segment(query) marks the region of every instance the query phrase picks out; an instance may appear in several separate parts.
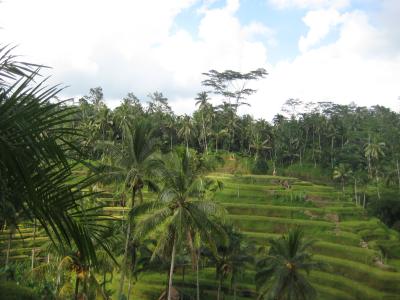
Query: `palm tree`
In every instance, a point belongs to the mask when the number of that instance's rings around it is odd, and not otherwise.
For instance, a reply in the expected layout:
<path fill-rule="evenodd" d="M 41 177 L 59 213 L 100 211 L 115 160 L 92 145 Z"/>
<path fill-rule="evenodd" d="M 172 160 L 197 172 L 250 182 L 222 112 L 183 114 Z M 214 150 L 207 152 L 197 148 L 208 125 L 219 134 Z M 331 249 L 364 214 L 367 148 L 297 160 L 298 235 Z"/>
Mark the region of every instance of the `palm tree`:
<path fill-rule="evenodd" d="M 252 143 L 250 144 L 250 148 L 253 148 L 255 151 L 254 161 L 257 161 L 259 154 L 263 151 L 269 149 L 271 149 L 272 148 L 268 146 L 269 140 L 269 139 L 262 140 L 261 136 L 260 136 L 259 132 L 256 132 L 252 137 Z"/>
<path fill-rule="evenodd" d="M 285 235 L 280 238 L 270 240 L 270 248 L 267 256 L 263 257 L 257 262 L 256 269 L 257 270 L 255 278 L 257 288 L 259 292 L 259 299 L 296 300 L 315 299 L 316 295 L 316 291 L 303 273 L 304 270 L 308 275 L 312 269 L 319 268 L 321 265 L 313 261 L 311 255 L 307 251 L 314 241 L 305 241 L 303 232 L 299 227 L 291 230 Z"/>
<path fill-rule="evenodd" d="M 98 145 L 104 149 L 106 155 L 111 156 L 111 160 L 116 162 L 111 165 L 104 165 L 93 169 L 97 171 L 104 173 L 103 182 L 123 182 L 124 189 L 131 192 L 131 199 L 129 209 L 131 215 L 136 203 L 136 197 L 139 197 L 139 206 L 143 201 L 143 197 L 142 190 L 146 185 L 153 190 L 158 188 L 151 178 L 153 173 L 157 168 L 160 161 L 155 159 L 154 155 L 158 147 L 157 141 L 154 137 L 152 128 L 148 122 L 139 122 L 134 129 L 130 129 L 130 134 L 127 134 L 121 145 L 107 142 Z M 131 241 L 131 236 L 133 223 L 132 218 L 129 218 L 127 224 L 123 260 L 121 270 L 121 274 L 120 283 L 118 291 L 118 299 L 122 294 L 128 262 L 128 256 L 129 244 Z"/>
<path fill-rule="evenodd" d="M 336 166 L 333 172 L 333 179 L 337 180 L 341 180 L 340 181 L 342 185 L 342 189 L 343 195 L 345 192 L 345 180 L 350 177 L 352 173 L 350 169 L 349 171 L 346 166 L 342 163 L 341 163 L 337 166 Z"/>
<path fill-rule="evenodd" d="M 385 147 L 385 143 L 376 141 L 372 142 L 371 141 L 370 136 L 367 144 L 365 145 L 364 150 L 365 157 L 367 158 L 368 164 L 368 168 L 370 175 L 372 172 L 372 162 L 374 161 L 378 161 L 381 156 L 384 156 L 384 153 L 383 148 Z"/>
<path fill-rule="evenodd" d="M 195 99 L 196 100 L 196 106 L 199 106 L 200 114 L 201 112 L 202 130 L 202 136 L 204 141 L 203 141 L 205 148 L 205 152 L 208 153 L 208 149 L 207 134 L 205 122 L 206 122 L 206 118 L 205 114 L 206 114 L 209 108 L 210 104 L 208 103 L 209 99 L 208 94 L 207 92 L 200 92 Z"/>
<path fill-rule="evenodd" d="M 70 184 L 74 163 L 72 159 L 79 160 L 82 156 L 71 141 L 79 136 L 80 132 L 72 126 L 71 119 L 77 112 L 74 107 L 66 106 L 64 102 L 57 101 L 56 95 L 60 90 L 56 87 L 45 88 L 44 82 L 36 82 L 39 66 L 18 62 L 7 47 L 2 47 L 0 51 L 0 179 L 1 199 L 3 203 L 12 203 L 16 211 L 22 211 L 27 218 L 37 220 L 40 225 L 52 241 L 68 247 L 75 246 L 81 254 L 83 260 L 95 264 L 96 258 L 93 242 L 98 240 L 98 234 L 104 228 L 96 226 L 97 218 L 101 213 L 92 211 L 89 218 L 85 218 L 86 211 L 80 203 L 88 196 L 82 194 L 81 190 L 92 182 L 87 180 Z M 107 247 L 104 241 L 99 241 L 100 247 Z"/>
<path fill-rule="evenodd" d="M 181 136 L 179 137 L 184 138 L 186 145 L 186 150 L 188 154 L 189 150 L 189 141 L 190 137 L 194 134 L 194 128 L 192 120 L 190 116 L 185 115 L 181 120 L 181 127 L 179 131 L 178 132 L 178 136 Z"/>
<path fill-rule="evenodd" d="M 378 164 L 379 158 L 385 155 L 383 148 L 385 147 L 385 143 L 376 141 L 372 142 L 371 141 L 370 136 L 368 142 L 365 146 L 364 151 L 365 157 L 367 158 L 368 164 L 368 170 L 371 177 L 372 175 L 372 162 L 375 166 L 375 176 L 377 191 L 378 199 L 380 199 L 379 181 L 378 170 Z"/>
<path fill-rule="evenodd" d="M 250 245 L 246 245 L 242 235 L 240 232 L 236 231 L 234 227 L 229 225 L 222 226 L 223 227 L 227 235 L 228 240 L 224 243 L 223 241 L 217 243 L 215 251 L 206 249 L 206 255 L 215 266 L 216 270 L 216 275 L 218 282 L 218 286 L 217 299 L 219 300 L 224 279 L 225 279 L 230 277 L 231 289 L 233 287 L 234 299 L 236 299 L 237 282 L 244 273 L 246 268 L 253 262 L 252 250 Z"/>
<path fill-rule="evenodd" d="M 189 244 L 193 237 L 193 233 L 197 232 L 211 243 L 212 239 L 211 232 L 218 233 L 223 237 L 223 232 L 220 226 L 213 221 L 212 217 L 221 213 L 221 210 L 217 204 L 212 201 L 208 200 L 204 197 L 208 190 L 216 189 L 217 185 L 206 184 L 208 180 L 203 177 L 204 171 L 201 165 L 186 153 L 173 153 L 167 162 L 166 167 L 160 170 L 160 179 L 163 184 L 158 201 L 153 202 L 154 212 L 138 223 L 137 227 L 136 234 L 140 236 L 144 236 L 148 233 L 157 229 L 162 229 L 161 235 L 158 239 L 154 255 L 170 255 L 171 259 L 169 275 L 168 292 L 168 300 L 171 300 L 171 294 L 176 252 L 182 244 Z"/>

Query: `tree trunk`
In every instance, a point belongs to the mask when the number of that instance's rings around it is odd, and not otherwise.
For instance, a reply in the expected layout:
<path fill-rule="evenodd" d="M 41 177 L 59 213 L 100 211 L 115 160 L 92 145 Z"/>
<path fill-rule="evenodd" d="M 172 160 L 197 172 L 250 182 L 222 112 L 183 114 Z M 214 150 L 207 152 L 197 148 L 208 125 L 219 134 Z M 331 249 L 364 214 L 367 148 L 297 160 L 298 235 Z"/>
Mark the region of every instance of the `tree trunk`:
<path fill-rule="evenodd" d="M 365 192 L 363 194 L 363 208 L 365 208 L 366 203 L 366 199 Z"/>
<path fill-rule="evenodd" d="M 205 150 L 206 154 L 208 154 L 208 146 L 206 134 L 205 125 L 203 113 L 200 115 L 202 115 L 202 119 L 203 131 L 203 135 Z"/>
<path fill-rule="evenodd" d="M 171 300 L 172 287 L 172 283 L 174 268 L 175 261 L 176 243 L 175 238 L 174 240 L 171 257 L 171 262 L 169 276 L 168 292 L 168 296 L 167 300 Z"/>
<path fill-rule="evenodd" d="M 344 178 L 342 178 L 342 188 L 343 196 L 345 193 L 345 185 Z"/>
<path fill-rule="evenodd" d="M 220 275 L 219 278 L 218 287 L 217 296 L 217 300 L 220 300 L 220 296 L 222 284 L 222 275 Z"/>
<path fill-rule="evenodd" d="M 9 262 L 9 256 L 11 247 L 12 233 L 11 228 L 9 229 L 10 231 L 8 241 L 6 256 L 5 266 L 7 269 Z"/>
<path fill-rule="evenodd" d="M 128 279 L 128 289 L 127 300 L 131 299 L 130 298 L 131 290 L 132 286 L 131 273 L 132 272 L 129 272 Z"/>
<path fill-rule="evenodd" d="M 75 294 L 75 300 L 78 300 L 79 282 L 80 284 L 78 275 L 76 275 L 75 287 L 75 291 L 74 296 Z"/>
<path fill-rule="evenodd" d="M 183 262 L 182 273 L 182 292 L 185 286 L 185 268 L 186 270 L 185 266 L 185 262 Z M 183 299 L 182 297 L 184 296 L 182 295 L 181 299 Z"/>
<path fill-rule="evenodd" d="M 355 177 L 354 182 L 354 190 L 356 205 L 357 203 L 357 198 L 358 200 L 357 195 L 357 181 Z"/>
<path fill-rule="evenodd" d="M 400 190 L 400 172 L 399 163 L 398 159 L 396 160 L 397 172 L 398 182 L 399 188 Z"/>
<path fill-rule="evenodd" d="M 199 276 L 199 267 L 200 253 L 200 249 L 198 249 L 198 253 L 196 263 L 196 294 L 197 298 L 195 299 L 200 300 L 200 293 Z"/>
<path fill-rule="evenodd" d="M 104 294 L 106 290 L 106 272 L 104 272 L 103 275 L 103 279 L 102 288 Z"/>
<path fill-rule="evenodd" d="M 120 284 L 119 286 L 117 299 L 120 299 L 122 295 L 123 291 L 124 284 L 126 272 L 126 266 L 128 258 L 128 252 L 129 242 L 131 234 L 131 223 L 129 219 L 129 214 L 128 214 L 126 239 L 124 250 L 124 255 L 121 267 L 121 273 Z M 136 189 L 134 187 L 132 190 L 132 195 L 131 208 L 134 206 L 136 193 Z"/>
<path fill-rule="evenodd" d="M 332 170 L 334 167 L 334 163 L 333 154 L 334 152 L 333 153 L 334 146 L 333 148 L 334 144 L 334 135 L 331 139 L 331 166 Z"/>
<path fill-rule="evenodd" d="M 377 191 L 378 199 L 379 201 L 381 197 L 380 196 L 379 183 L 378 172 L 376 169 L 376 175 L 375 173 L 376 177 L 375 175 L 376 179 L 376 183 Z"/>
<path fill-rule="evenodd" d="M 236 282 L 235 280 L 233 287 L 233 291 L 234 295 L 233 296 L 233 300 L 236 300 L 237 294 L 236 296 L 237 292 L 237 287 Z"/>
<path fill-rule="evenodd" d="M 34 221 L 34 226 L 33 241 L 33 245 L 31 257 L 31 269 L 32 271 L 34 267 L 35 253 L 35 246 L 36 230 L 36 218 Z"/>

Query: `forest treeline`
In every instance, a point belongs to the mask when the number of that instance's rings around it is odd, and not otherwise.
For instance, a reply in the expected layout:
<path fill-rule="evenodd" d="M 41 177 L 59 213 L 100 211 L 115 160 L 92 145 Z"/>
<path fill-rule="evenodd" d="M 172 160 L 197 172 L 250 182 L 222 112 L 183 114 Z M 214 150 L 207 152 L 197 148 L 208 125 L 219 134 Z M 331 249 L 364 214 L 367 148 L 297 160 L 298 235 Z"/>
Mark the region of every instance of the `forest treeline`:
<path fill-rule="evenodd" d="M 362 205 L 366 205 L 365 201 L 370 202 L 370 208 L 389 225 L 399 228 L 400 206 L 398 198 L 400 189 L 400 114 L 382 106 L 360 107 L 353 103 L 349 105 L 341 105 L 330 102 L 304 103 L 297 99 L 289 99 L 270 123 L 264 119 L 256 119 L 247 114 L 241 116 L 238 112 L 240 105 L 246 105 L 243 94 L 219 95 L 221 104 L 213 105 L 209 95 L 216 91 L 201 92 L 194 98 L 196 109 L 192 115 L 176 115 L 168 104 L 168 100 L 160 91 L 150 94 L 147 103 L 130 93 L 124 98 L 119 106 L 112 110 L 106 104 L 101 87 L 91 89 L 88 95 L 79 99 L 76 126 L 86 132 L 80 143 L 90 154 L 93 159 L 101 159 L 103 152 L 98 146 L 99 139 L 117 143 L 124 139 L 125 128 L 144 121 L 149 122 L 154 129 L 154 134 L 162 151 L 166 153 L 179 144 L 205 154 L 228 152 L 247 158 L 253 167 L 253 172 L 276 174 L 281 172 L 326 182 L 336 181 L 344 190 L 347 185 L 350 189 L 349 196 Z M 217 73 L 222 76 L 225 72 Z"/>

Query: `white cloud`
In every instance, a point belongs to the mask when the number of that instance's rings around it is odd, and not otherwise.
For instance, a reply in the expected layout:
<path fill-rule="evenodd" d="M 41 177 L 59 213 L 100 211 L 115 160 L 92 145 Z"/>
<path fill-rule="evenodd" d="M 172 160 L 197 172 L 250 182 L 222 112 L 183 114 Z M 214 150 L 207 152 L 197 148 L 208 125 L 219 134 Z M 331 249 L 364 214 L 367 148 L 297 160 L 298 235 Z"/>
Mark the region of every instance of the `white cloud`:
<path fill-rule="evenodd" d="M 253 104 L 252 111 L 259 117 L 266 117 L 270 120 L 281 105 L 289 98 L 299 98 L 306 102 L 331 101 L 342 104 L 347 104 L 353 101 L 362 106 L 382 105 L 398 110 L 398 96 L 400 96 L 400 89 L 398 83 L 400 79 L 400 50 L 399 46 L 389 55 L 386 50 L 395 47 L 385 38 L 390 31 L 389 27 L 378 29 L 371 24 L 367 15 L 359 11 L 342 14 L 339 36 L 338 40 L 328 45 L 306 50 L 291 61 L 282 61 L 271 67 L 269 77 L 266 83 L 260 86 L 259 93 L 251 99 Z"/>
<path fill-rule="evenodd" d="M 303 22 L 310 28 L 306 36 L 301 36 L 299 43 L 299 48 L 301 52 L 304 52 L 316 45 L 331 32 L 332 29 L 341 22 L 341 15 L 337 10 L 333 9 L 329 9 L 325 10 L 321 10 L 313 11 L 308 12 L 304 18 L 303 17 Z"/>
<path fill-rule="evenodd" d="M 115 99 L 120 98 L 129 91 L 143 95 L 155 90 L 162 91 L 173 100 L 194 97 L 201 88 L 202 73 L 212 68 L 246 70 L 265 65 L 266 59 L 266 50 L 264 44 L 257 39 L 261 37 L 268 43 L 273 43 L 273 32 L 261 24 L 255 22 L 243 26 L 235 15 L 240 6 L 239 0 L 227 0 L 224 8 L 210 9 L 205 6 L 201 12 L 201 21 L 198 28 L 198 37 L 194 37 L 187 31 L 181 28 L 173 31 L 175 17 L 181 12 L 199 1 L 193 0 L 175 0 L 171 1 L 157 0 L 135 1 L 122 0 L 110 1 L 83 1 L 75 0 L 67 1 L 39 0 L 34 3 L 29 0 L 11 0 L 1 4 L 0 25 L 5 29 L 0 31 L 0 40 L 19 44 L 18 53 L 29 53 L 29 60 L 52 66 L 53 81 L 71 85 L 66 91 L 71 96 L 86 93 L 90 87 L 103 86 L 106 98 Z M 179 105 L 177 112 L 185 112 L 189 106 Z"/>
<path fill-rule="evenodd" d="M 240 8 L 239 0 L 227 0 L 225 7 L 210 9 L 211 0 L 201 3 L 200 18 L 196 35 L 176 26 L 174 20 L 178 14 L 200 0 L 165 0 L 130 1 L 126 0 L 102 1 L 9 0 L 0 4 L 0 40 L 4 43 L 20 44 L 17 53 L 28 54 L 27 60 L 52 66 L 53 82 L 62 82 L 71 86 L 66 90 L 67 96 L 82 95 L 92 87 L 103 86 L 106 97 L 115 105 L 127 92 L 131 91 L 141 96 L 158 89 L 171 98 L 172 106 L 177 113 L 190 113 L 194 108 L 193 98 L 200 89 L 201 73 L 213 68 L 219 70 L 232 69 L 242 71 L 263 67 L 271 74 L 257 84 L 260 91 L 249 99 L 253 107 L 243 109 L 257 117 L 272 118 L 288 98 L 299 98 L 305 101 L 321 101 L 330 100 L 340 103 L 355 101 L 362 106 L 379 104 L 397 108 L 397 98 L 400 94 L 398 83 L 400 79 L 400 30 L 398 25 L 399 0 L 384 0 L 383 11 L 374 17 L 374 24 L 366 13 L 361 11 L 337 11 L 349 1 L 307 0 L 273 0 L 277 5 L 302 7 L 316 9 L 307 13 L 303 20 L 310 30 L 298 40 L 301 52 L 295 58 L 272 64 L 268 63 L 268 48 L 276 43 L 274 30 L 256 22 L 243 24 L 235 14 Z M 322 43 L 334 27 L 338 32 L 338 40 L 327 45 Z"/>
<path fill-rule="evenodd" d="M 346 7 L 350 4 L 350 0 L 269 0 L 269 2 L 275 6 L 280 9 L 290 8 L 294 7 L 295 8 L 307 9 L 324 8 L 328 7 L 329 8 L 342 8 Z"/>

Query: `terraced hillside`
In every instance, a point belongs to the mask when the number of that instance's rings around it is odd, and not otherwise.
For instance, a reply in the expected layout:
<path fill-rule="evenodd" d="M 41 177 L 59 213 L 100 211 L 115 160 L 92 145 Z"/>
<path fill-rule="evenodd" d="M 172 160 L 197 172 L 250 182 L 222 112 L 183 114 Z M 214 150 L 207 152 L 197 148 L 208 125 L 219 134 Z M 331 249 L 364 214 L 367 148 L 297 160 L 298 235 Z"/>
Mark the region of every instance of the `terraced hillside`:
<path fill-rule="evenodd" d="M 258 245 L 267 245 L 269 238 L 278 236 L 291 227 L 301 225 L 309 237 L 317 240 L 312 249 L 316 260 L 324 262 L 326 267 L 322 270 L 311 273 L 311 280 L 319 293 L 319 299 L 400 299 L 400 270 L 399 266 L 400 242 L 398 233 L 390 230 L 377 219 L 368 217 L 363 209 L 357 206 L 349 200 L 344 201 L 340 192 L 329 186 L 316 185 L 293 178 L 265 176 L 238 176 L 216 173 L 212 177 L 223 181 L 225 186 L 223 191 L 217 193 L 216 198 L 229 212 L 228 217 L 247 237 Z M 165 285 L 165 274 L 146 274 L 137 285 L 135 291 L 140 300 L 147 295 L 147 299 L 155 299 Z M 216 299 L 216 282 L 213 268 L 204 268 L 201 273 L 200 285 L 205 291 L 202 299 Z M 255 298 L 254 270 L 250 270 L 242 280 L 237 299 L 246 299 Z M 195 295 L 195 274 L 186 275 L 184 284 L 178 271 L 175 280 L 176 286 L 183 289 L 188 295 Z M 390 248 L 392 259 L 383 259 L 380 247 Z M 227 294 L 224 299 L 233 299 L 232 294 L 228 295 L 229 286 L 227 282 L 225 287 Z"/>
<path fill-rule="evenodd" d="M 325 269 L 311 272 L 311 281 L 318 291 L 320 299 L 400 299 L 400 243 L 399 234 L 383 225 L 378 219 L 367 216 L 364 210 L 349 200 L 343 200 L 342 193 L 329 186 L 317 185 L 294 178 L 271 176 L 236 176 L 223 173 L 215 173 L 209 176 L 224 182 L 224 189 L 216 194 L 215 199 L 225 207 L 228 213 L 227 218 L 239 227 L 246 237 L 257 245 L 268 246 L 268 238 L 277 237 L 291 227 L 300 225 L 309 237 L 317 240 L 312 249 L 315 259 L 325 263 Z M 11 242 L 10 260 L 19 259 L 31 259 L 32 246 L 39 247 L 46 239 L 39 230 L 33 238 L 33 227 L 25 225 L 16 236 L 22 235 L 23 239 L 15 237 Z M 166 281 L 165 273 L 153 273 L 144 273 L 132 290 L 132 299 L 157 299 L 165 287 Z M 202 291 L 201 299 L 216 299 L 217 286 L 214 268 L 202 266 L 200 276 L 200 284 Z M 184 275 L 178 266 L 174 279 L 175 287 L 186 295 L 188 299 L 195 294 L 195 274 L 188 266 Z M 254 283 L 254 270 L 249 270 L 241 280 L 236 299 L 254 299 L 256 295 Z M 103 193 L 98 200 L 108 205 L 105 210 L 116 217 L 124 218 L 125 213 L 118 200 L 110 193 Z M 0 236 L 2 249 L 2 261 L 4 261 L 9 233 L 4 231 Z M 234 299 L 229 283 L 225 281 L 223 289 L 225 293 L 224 299 Z M 35 255 L 39 260 L 46 260 L 46 255 L 38 250 Z M 113 284 L 116 290 L 118 282 L 118 274 Z M 144 198 L 152 196 L 148 194 Z"/>

